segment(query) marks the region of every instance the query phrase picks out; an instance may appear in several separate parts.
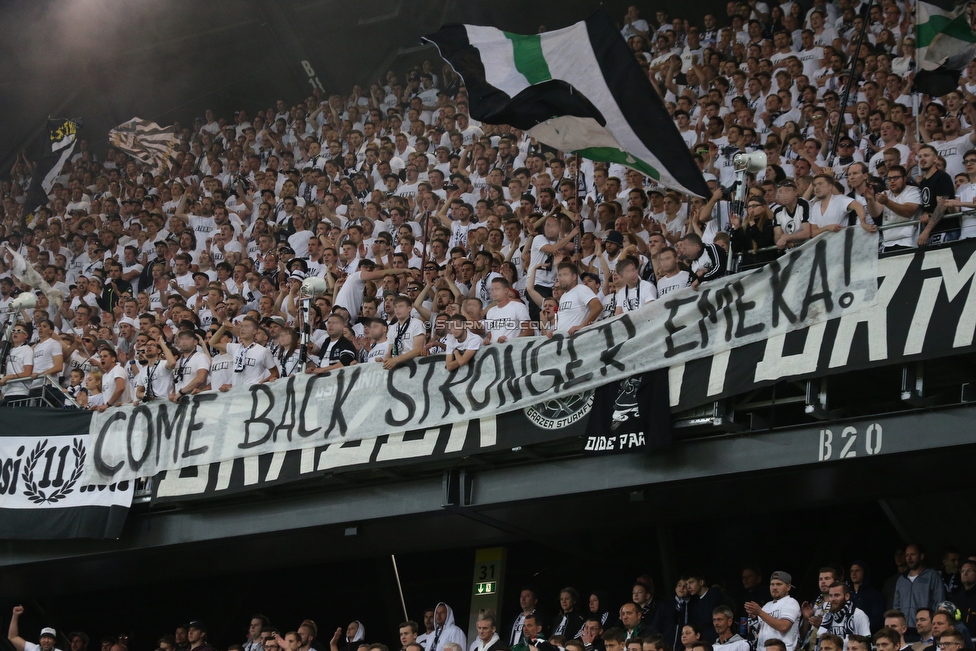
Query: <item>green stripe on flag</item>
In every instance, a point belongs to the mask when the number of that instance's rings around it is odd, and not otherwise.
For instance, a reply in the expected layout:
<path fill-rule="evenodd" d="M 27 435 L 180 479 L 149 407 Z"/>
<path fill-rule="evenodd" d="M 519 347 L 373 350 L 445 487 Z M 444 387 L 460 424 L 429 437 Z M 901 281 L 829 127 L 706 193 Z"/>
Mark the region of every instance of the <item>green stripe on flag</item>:
<path fill-rule="evenodd" d="M 951 21 L 941 30 L 941 33 L 958 40 L 970 43 L 976 43 L 976 36 L 969 22 L 968 16 L 964 13 Z"/>
<path fill-rule="evenodd" d="M 532 85 L 553 79 L 542 50 L 540 34 L 528 35 L 515 34 L 508 32 L 503 32 L 513 45 L 515 67 L 527 80 Z"/>
<path fill-rule="evenodd" d="M 638 170 L 652 179 L 660 181 L 660 173 L 656 168 L 644 161 L 622 150 L 609 147 L 592 147 L 578 150 L 574 152 L 587 159 L 601 162 L 618 163 Z"/>
<path fill-rule="evenodd" d="M 937 35 L 944 32 L 949 25 L 956 21 L 948 16 L 936 15 L 932 15 L 927 22 L 917 25 L 917 47 L 920 48 L 928 47 Z"/>

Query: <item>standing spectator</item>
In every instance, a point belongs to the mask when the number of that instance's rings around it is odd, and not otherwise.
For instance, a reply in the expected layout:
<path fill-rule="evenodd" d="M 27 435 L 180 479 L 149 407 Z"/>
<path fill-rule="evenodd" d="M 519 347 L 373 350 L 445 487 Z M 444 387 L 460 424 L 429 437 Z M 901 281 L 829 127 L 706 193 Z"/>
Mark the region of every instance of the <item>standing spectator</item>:
<path fill-rule="evenodd" d="M 962 563 L 960 570 L 960 583 L 954 592 L 950 594 L 949 598 L 958 608 L 962 617 L 961 621 L 971 630 L 976 626 L 976 561 L 968 559 Z"/>
<path fill-rule="evenodd" d="M 4 400 L 25 396 L 29 394 L 28 381 L 12 382 L 10 381 L 23 378 L 30 378 L 33 372 L 34 360 L 34 350 L 27 343 L 30 336 L 29 331 L 29 326 L 22 322 L 18 322 L 11 330 L 11 348 L 8 355 L 5 367 L 0 370 L 0 386 Z"/>
<path fill-rule="evenodd" d="M 680 239 L 679 258 L 689 267 L 692 278 L 691 286 L 697 289 L 701 283 L 723 277 L 727 272 L 727 253 L 724 248 L 715 244 L 704 244 L 698 235 L 690 233 Z"/>
<path fill-rule="evenodd" d="M 170 394 L 169 399 L 173 402 L 178 402 L 184 396 L 202 391 L 208 383 L 210 364 L 206 354 L 198 349 L 198 342 L 197 335 L 191 330 L 181 330 L 175 337 L 176 346 L 179 353 L 173 373 L 174 385 L 174 392 Z M 260 638 L 261 631 L 259 628 L 258 633 Z M 245 645 L 245 651 L 249 651 Z M 259 648 L 253 651 L 261 651 Z"/>
<path fill-rule="evenodd" d="M 905 547 L 897 547 L 893 553 L 894 562 L 896 567 L 896 573 L 886 579 L 882 590 L 882 594 L 885 600 L 886 608 L 893 608 L 895 591 L 898 580 L 902 574 L 909 569 L 905 561 Z M 907 621 L 912 621 L 910 617 Z"/>
<path fill-rule="evenodd" d="M 930 647 L 934 650 L 935 640 L 933 635 L 932 620 L 933 611 L 926 607 L 917 609 L 914 622 L 916 635 L 920 639 L 912 644 L 912 651 L 921 651 Z"/>
<path fill-rule="evenodd" d="M 920 172 L 917 180 L 921 198 L 921 219 L 925 225 L 918 239 L 918 246 L 954 241 L 959 238 L 958 222 L 941 222 L 941 216 L 944 211 L 937 208 L 946 200 L 954 198 L 956 194 L 952 177 L 938 166 L 939 153 L 934 146 L 926 144 L 921 146 L 918 151 L 918 167 Z M 946 591 L 950 593 L 955 586 L 947 582 Z M 959 554 L 956 550 L 955 557 L 958 566 Z"/>
<path fill-rule="evenodd" d="M 446 368 L 450 371 L 454 371 L 468 364 L 482 345 L 482 338 L 468 331 L 464 315 L 458 314 L 448 318 L 447 323 L 448 331 L 446 343 Z"/>
<path fill-rule="evenodd" d="M 951 594 L 957 587 L 960 581 L 959 570 L 960 554 L 958 549 L 949 547 L 944 551 L 942 559 L 942 569 L 940 573 L 945 587 L 946 594 Z"/>
<path fill-rule="evenodd" d="M 936 570 L 923 566 L 925 556 L 919 544 L 910 544 L 905 547 L 905 559 L 908 570 L 899 577 L 896 586 L 893 607 L 904 613 L 908 621 L 913 621 L 919 608 L 931 608 L 945 599 L 945 590 L 941 575 Z"/>
<path fill-rule="evenodd" d="M 846 583 L 836 582 L 828 587 L 828 598 L 829 608 L 825 611 L 818 632 L 819 636 L 828 633 L 836 635 L 845 640 L 851 635 L 870 635 L 871 631 L 869 619 L 863 611 L 857 608 L 850 599 L 850 588 Z M 900 644 L 896 650 L 901 648 Z"/>
<path fill-rule="evenodd" d="M 239 327 L 240 336 L 237 343 L 224 342 L 224 334 L 229 328 L 229 324 L 225 323 L 212 335 L 209 341 L 210 346 L 219 352 L 228 354 L 233 361 L 232 366 L 233 373 L 231 383 L 232 387 L 262 384 L 274 380 L 280 375 L 273 356 L 268 349 L 255 341 L 255 337 L 260 327 L 257 320 L 248 316 L 243 319 Z M 221 391 L 230 390 L 220 386 Z"/>
<path fill-rule="evenodd" d="M 534 649 L 537 651 L 555 651 L 555 647 L 541 635 L 542 629 L 542 625 L 535 614 L 529 614 L 524 617 L 522 630 L 522 634 L 520 642 L 512 647 L 512 651 L 531 651 Z"/>
<path fill-rule="evenodd" d="M 631 258 L 622 258 L 616 265 L 616 272 L 623 282 L 623 286 L 617 293 L 616 307 L 615 314 L 619 315 L 628 312 L 632 312 L 657 299 L 658 295 L 657 288 L 649 282 L 641 279 L 635 260 Z M 647 604 L 651 601 L 653 595 L 648 595 Z"/>
<path fill-rule="evenodd" d="M 254 614 L 251 619 L 248 630 L 248 636 L 243 646 L 244 651 L 263 651 L 262 629 L 269 623 L 265 616 L 258 614 Z"/>
<path fill-rule="evenodd" d="M 553 621 L 551 636 L 561 635 L 569 639 L 576 638 L 582 629 L 584 621 L 578 610 L 579 593 L 573 588 L 567 587 L 560 591 L 559 600 L 560 611 Z"/>
<path fill-rule="evenodd" d="M 53 337 L 54 331 L 54 324 L 50 319 L 42 318 L 36 324 L 38 340 L 33 347 L 33 370 L 31 376 L 36 380 L 33 385 L 34 388 L 43 387 L 43 380 L 38 379 L 44 376 L 48 376 L 55 381 L 63 371 L 63 355 L 61 343 L 57 338 Z"/>
<path fill-rule="evenodd" d="M 510 631 L 510 648 L 514 649 L 517 644 L 521 642 L 522 638 L 522 630 L 525 618 L 531 615 L 536 616 L 536 621 L 540 622 L 537 609 L 538 598 L 534 590 L 530 588 L 524 588 L 520 591 L 519 602 L 521 611 L 512 624 Z"/>
<path fill-rule="evenodd" d="M 37 644 L 27 641 L 19 635 L 19 618 L 24 612 L 23 606 L 18 605 L 13 608 L 12 615 L 8 631 L 8 639 L 16 651 L 60 651 L 55 648 L 57 634 L 55 629 L 48 627 L 42 628 L 40 632 Z"/>
<path fill-rule="evenodd" d="M 620 621 L 626 632 L 626 639 L 637 638 L 641 637 L 644 627 L 641 608 L 635 602 L 627 602 L 622 605 L 620 609 Z"/>
<path fill-rule="evenodd" d="M 409 646 L 416 643 L 418 635 L 418 627 L 417 623 L 411 620 L 409 620 L 401 623 L 398 629 L 400 645 L 400 651 L 406 651 Z"/>
<path fill-rule="evenodd" d="M 697 570 L 689 574 L 686 582 L 690 598 L 688 607 L 689 611 L 689 621 L 695 624 L 702 635 L 702 639 L 711 643 L 717 639 L 717 633 L 713 626 L 714 609 L 727 604 L 728 600 L 722 591 L 716 587 L 709 588 L 702 571 Z"/>
<path fill-rule="evenodd" d="M 128 380 L 128 373 L 119 362 L 117 353 L 109 342 L 103 341 L 98 345 L 98 363 L 102 373 L 101 384 L 101 389 L 104 396 L 104 403 L 98 407 L 98 411 L 103 411 L 107 408 L 131 403 L 131 386 Z"/>
<path fill-rule="evenodd" d="M 508 647 L 503 642 L 498 635 L 494 612 L 488 611 L 480 614 L 476 622 L 477 638 L 469 647 L 469 651 L 507 651 Z"/>
<path fill-rule="evenodd" d="M 865 192 L 868 211 L 877 223 L 879 216 L 883 225 L 887 227 L 882 233 L 882 251 L 914 248 L 917 244 L 917 225 L 909 222 L 915 222 L 920 218 L 922 198 L 918 187 L 907 186 L 907 171 L 902 165 L 892 165 L 885 180 L 889 190 L 878 195 L 869 184 Z M 907 222 L 906 226 L 898 227 L 897 224 Z M 896 601 L 895 607 L 899 608 Z"/>
<path fill-rule="evenodd" d="M 435 608 L 434 615 L 435 630 L 427 642 L 426 651 L 444 651 L 445 644 L 452 642 L 460 646 L 463 651 L 467 646 L 466 637 L 464 633 L 455 623 L 453 610 L 444 602 L 439 602 Z"/>
<path fill-rule="evenodd" d="M 486 333 L 484 344 L 497 343 L 502 343 L 516 337 L 532 335 L 528 309 L 525 304 L 519 301 L 512 300 L 512 293 L 511 283 L 506 279 L 499 276 L 491 280 L 491 294 L 494 305 L 488 309 L 483 324 Z"/>
<path fill-rule="evenodd" d="M 87 651 L 89 643 L 89 636 L 81 631 L 71 633 L 67 636 L 70 642 L 70 651 Z"/>
<path fill-rule="evenodd" d="M 190 621 L 187 630 L 187 640 L 189 644 L 189 651 L 213 651 L 207 640 L 207 626 L 200 620 Z"/>
<path fill-rule="evenodd" d="M 423 619 L 425 631 L 418 636 L 416 642 L 425 647 L 428 638 L 434 631 L 434 608 L 428 608 L 424 610 Z M 386 358 L 386 352 L 384 349 L 383 358 Z M 385 344 L 385 334 L 384 333 L 383 340 Z M 376 341 L 381 341 L 377 339 Z"/>
<path fill-rule="evenodd" d="M 750 601 L 763 604 L 770 600 L 768 584 L 763 582 L 761 569 L 757 566 L 748 566 L 742 569 L 741 577 L 742 589 L 741 598 L 735 599 L 736 603 L 744 604 Z M 746 616 L 746 614 L 743 606 L 738 613 L 739 616 Z"/>
<path fill-rule="evenodd" d="M 328 337 L 324 343 L 321 352 L 321 359 L 317 367 L 313 361 L 309 363 L 309 373 L 316 375 L 325 374 L 333 370 L 337 370 L 345 366 L 357 364 L 357 352 L 353 343 L 343 335 L 345 321 L 339 314 L 333 313 L 326 320 L 326 330 Z"/>
<path fill-rule="evenodd" d="M 884 600 L 880 592 L 870 584 L 869 574 L 865 563 L 861 561 L 855 561 L 850 565 L 849 577 L 852 588 L 851 599 L 855 606 L 867 614 L 871 625 L 871 630 L 877 630 L 882 627 L 885 609 Z"/>
<path fill-rule="evenodd" d="M 579 283 L 579 273 L 575 264 L 571 262 L 563 262 L 558 265 L 558 281 L 562 294 L 559 298 L 559 308 L 556 314 L 556 331 L 572 337 L 579 329 L 589 325 L 594 322 L 602 311 L 602 304 L 595 294 L 585 285 Z"/>
<path fill-rule="evenodd" d="M 799 604 L 790 594 L 792 576 L 786 572 L 778 571 L 771 575 L 769 587 L 772 600 L 761 606 L 756 602 L 747 602 L 744 607 L 751 620 L 750 625 L 756 636 L 757 648 L 766 648 L 766 642 L 770 640 L 779 640 L 784 645 L 784 651 L 794 651 L 797 644 L 801 614 Z"/>
<path fill-rule="evenodd" d="M 733 616 L 733 611 L 727 606 L 723 605 L 718 607 L 713 611 L 712 622 L 712 626 L 716 633 L 716 639 L 714 646 L 721 647 L 722 651 L 750 651 L 751 648 L 748 641 L 741 637 L 738 633 L 733 630 L 735 623 Z"/>
<path fill-rule="evenodd" d="M 394 338 L 389 346 L 389 350 L 383 365 L 387 370 L 391 370 L 398 365 L 406 362 L 423 353 L 426 339 L 426 330 L 421 320 L 411 317 L 412 301 L 407 296 L 397 296 L 394 300 L 394 314 L 396 319 L 390 326 Z"/>

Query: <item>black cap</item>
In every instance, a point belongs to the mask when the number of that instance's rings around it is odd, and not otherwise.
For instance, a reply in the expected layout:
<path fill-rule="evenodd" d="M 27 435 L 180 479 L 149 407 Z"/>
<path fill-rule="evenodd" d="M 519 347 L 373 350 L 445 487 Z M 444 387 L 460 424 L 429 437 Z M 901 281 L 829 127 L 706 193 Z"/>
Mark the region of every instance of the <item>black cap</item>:
<path fill-rule="evenodd" d="M 202 632 L 206 633 L 207 629 L 205 623 L 201 620 L 194 620 L 189 623 L 188 628 L 195 628 Z"/>

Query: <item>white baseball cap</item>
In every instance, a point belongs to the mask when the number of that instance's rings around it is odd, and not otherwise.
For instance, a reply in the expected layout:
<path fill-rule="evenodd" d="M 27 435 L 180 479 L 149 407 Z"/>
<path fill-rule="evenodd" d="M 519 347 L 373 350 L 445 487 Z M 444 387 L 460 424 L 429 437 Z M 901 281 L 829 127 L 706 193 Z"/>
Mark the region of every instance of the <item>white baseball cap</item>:
<path fill-rule="evenodd" d="M 38 637 L 50 636 L 56 638 L 57 636 L 55 629 L 50 627 L 42 628 Z"/>

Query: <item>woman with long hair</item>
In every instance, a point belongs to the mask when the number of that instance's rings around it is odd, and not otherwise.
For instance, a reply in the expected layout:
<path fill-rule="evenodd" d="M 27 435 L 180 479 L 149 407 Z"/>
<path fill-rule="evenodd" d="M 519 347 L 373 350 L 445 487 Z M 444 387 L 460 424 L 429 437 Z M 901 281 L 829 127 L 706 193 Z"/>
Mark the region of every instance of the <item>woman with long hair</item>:
<path fill-rule="evenodd" d="M 295 329 L 291 327 L 285 326 L 281 328 L 278 340 L 279 345 L 279 349 L 276 357 L 283 377 L 289 377 L 301 372 L 300 361 L 299 336 Z"/>

